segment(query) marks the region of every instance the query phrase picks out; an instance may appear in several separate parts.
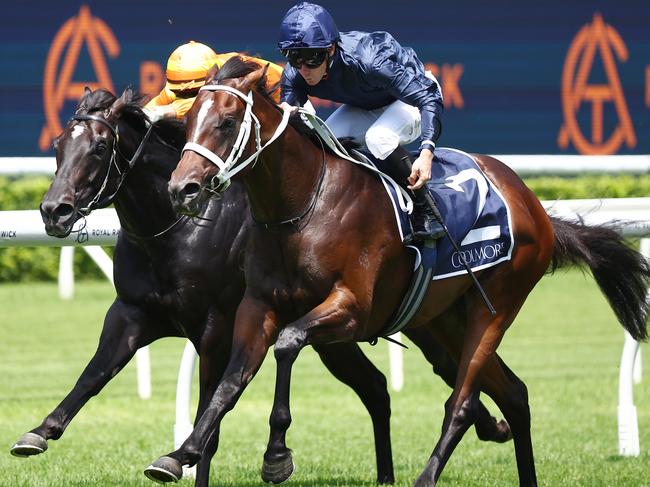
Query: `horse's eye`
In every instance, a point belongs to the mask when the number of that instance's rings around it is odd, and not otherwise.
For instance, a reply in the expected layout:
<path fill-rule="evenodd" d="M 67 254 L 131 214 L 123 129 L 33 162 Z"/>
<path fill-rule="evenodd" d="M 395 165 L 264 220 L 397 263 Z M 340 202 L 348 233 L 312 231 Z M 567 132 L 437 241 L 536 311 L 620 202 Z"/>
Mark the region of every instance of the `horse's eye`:
<path fill-rule="evenodd" d="M 105 153 L 107 149 L 107 148 L 106 144 L 102 143 L 100 143 L 96 145 L 95 149 L 95 153 L 99 156 L 103 156 Z"/>
<path fill-rule="evenodd" d="M 219 128 L 222 130 L 232 130 L 235 126 L 235 120 L 231 118 L 226 118 L 222 123 Z"/>

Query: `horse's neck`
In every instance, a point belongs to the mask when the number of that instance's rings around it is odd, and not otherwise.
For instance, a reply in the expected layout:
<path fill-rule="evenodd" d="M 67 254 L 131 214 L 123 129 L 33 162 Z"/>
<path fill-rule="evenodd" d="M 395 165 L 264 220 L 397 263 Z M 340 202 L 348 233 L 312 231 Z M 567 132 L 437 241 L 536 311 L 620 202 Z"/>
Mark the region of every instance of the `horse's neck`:
<path fill-rule="evenodd" d="M 255 167 L 245 180 L 248 195 L 254 217 L 261 221 L 275 222 L 299 216 L 308 208 L 316 194 L 325 164 L 325 154 L 320 148 L 289 126 L 277 142 L 271 145 L 262 152 Z"/>
<path fill-rule="evenodd" d="M 142 237 L 155 235 L 166 229 L 175 222 L 178 218 L 173 210 L 168 194 L 167 185 L 178 156 L 174 151 L 150 139 L 149 143 L 128 173 L 114 201 L 116 210 L 122 226 L 128 234 Z"/>

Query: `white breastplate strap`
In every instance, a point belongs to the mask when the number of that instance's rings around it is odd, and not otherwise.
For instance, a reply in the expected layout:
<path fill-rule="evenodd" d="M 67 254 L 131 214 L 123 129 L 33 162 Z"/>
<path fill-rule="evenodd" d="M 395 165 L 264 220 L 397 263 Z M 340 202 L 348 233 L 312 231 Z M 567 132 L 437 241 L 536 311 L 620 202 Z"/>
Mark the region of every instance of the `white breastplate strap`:
<path fill-rule="evenodd" d="M 303 108 L 297 109 L 308 121 L 324 142 L 340 157 L 356 164 L 361 165 L 376 173 L 395 189 L 401 209 L 410 214 L 413 209 L 413 202 L 410 194 L 406 191 L 388 175 L 380 171 L 375 167 L 364 162 L 352 158 L 324 121 L 314 114 Z"/>
<path fill-rule="evenodd" d="M 202 155 L 220 168 L 220 173 L 216 176 L 220 184 L 226 183 L 236 174 L 252 163 L 254 164 L 261 152 L 282 134 L 287 126 L 290 112 L 285 110 L 281 121 L 273 135 L 262 147 L 261 142 L 261 128 L 259 120 L 252 111 L 253 103 L 252 90 L 246 95 L 240 91 L 228 86 L 218 85 L 205 85 L 199 90 L 214 91 L 225 91 L 241 99 L 247 105 L 238 135 L 229 155 L 225 161 L 210 150 L 200 144 L 190 141 L 185 144 L 183 151 L 190 150 Z M 253 122 L 255 126 L 255 133 L 256 151 L 244 161 L 238 162 L 241 157 L 250 137 L 251 129 Z"/>

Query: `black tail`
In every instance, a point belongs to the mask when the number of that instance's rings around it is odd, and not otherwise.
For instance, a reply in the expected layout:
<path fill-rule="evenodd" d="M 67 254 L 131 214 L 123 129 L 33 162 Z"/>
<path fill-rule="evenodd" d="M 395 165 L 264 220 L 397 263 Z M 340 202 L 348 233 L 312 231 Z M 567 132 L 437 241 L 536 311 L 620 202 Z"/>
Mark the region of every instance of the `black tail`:
<path fill-rule="evenodd" d="M 569 265 L 581 266 L 587 265 L 623 327 L 638 341 L 648 338 L 647 321 L 650 305 L 647 301 L 646 295 L 650 279 L 650 265 L 643 255 L 626 245 L 622 236 L 613 228 L 602 225 L 589 225 L 551 217 L 555 235 L 555 245 L 551 272 L 558 268 Z"/>

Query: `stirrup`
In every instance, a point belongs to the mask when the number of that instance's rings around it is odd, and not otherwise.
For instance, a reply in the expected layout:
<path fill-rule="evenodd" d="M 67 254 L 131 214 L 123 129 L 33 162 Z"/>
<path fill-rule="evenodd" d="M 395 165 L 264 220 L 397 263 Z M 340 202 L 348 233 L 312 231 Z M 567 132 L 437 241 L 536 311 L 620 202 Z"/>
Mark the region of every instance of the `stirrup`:
<path fill-rule="evenodd" d="M 422 226 L 418 226 L 418 228 L 413 228 L 412 236 L 413 240 L 421 241 L 436 240 L 440 238 L 445 235 L 444 230 L 442 226 L 438 221 L 427 216 L 425 216 L 425 220 Z"/>

